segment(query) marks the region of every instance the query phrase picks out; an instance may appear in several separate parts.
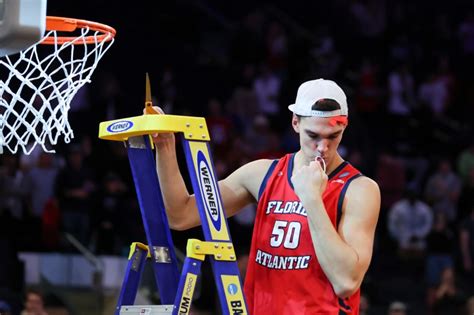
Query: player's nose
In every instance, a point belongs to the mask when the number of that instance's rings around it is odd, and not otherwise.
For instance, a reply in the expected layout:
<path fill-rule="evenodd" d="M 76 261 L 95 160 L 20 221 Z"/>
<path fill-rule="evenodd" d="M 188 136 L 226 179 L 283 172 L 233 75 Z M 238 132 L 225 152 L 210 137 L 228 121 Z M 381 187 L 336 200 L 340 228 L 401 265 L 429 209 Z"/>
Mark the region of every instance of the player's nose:
<path fill-rule="evenodd" d="M 317 145 L 317 149 L 318 153 L 323 154 L 328 150 L 328 140 L 326 139 L 322 139 Z"/>

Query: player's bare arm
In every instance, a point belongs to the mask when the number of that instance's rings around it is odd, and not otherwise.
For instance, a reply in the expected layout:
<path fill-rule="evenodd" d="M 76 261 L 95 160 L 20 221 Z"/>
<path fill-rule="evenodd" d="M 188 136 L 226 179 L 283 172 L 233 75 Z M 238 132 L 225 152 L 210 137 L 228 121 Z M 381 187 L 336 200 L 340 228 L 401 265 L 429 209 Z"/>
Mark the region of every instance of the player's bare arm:
<path fill-rule="evenodd" d="M 308 213 L 308 222 L 317 258 L 322 268 L 332 285 L 336 294 L 340 297 L 348 297 L 357 291 L 368 268 L 371 259 L 375 229 L 380 207 L 380 194 L 378 186 L 374 181 L 366 177 L 360 177 L 351 182 L 345 196 L 343 204 L 343 212 L 338 231 L 333 226 L 327 214 L 322 198 L 322 193 L 326 187 L 327 177 L 318 162 L 311 162 L 309 166 L 304 166 L 295 173 L 292 179 L 295 189 Z"/>
<path fill-rule="evenodd" d="M 170 134 L 155 135 L 154 140 L 157 150 L 157 170 L 169 222 L 171 228 L 177 230 L 183 230 L 200 225 L 201 223 L 194 195 L 189 193 L 179 169 L 176 156 L 174 135 Z M 239 168 L 226 178 L 218 182 L 223 204 L 227 217 L 234 215 L 242 208 L 248 204 L 256 201 L 259 187 L 272 160 L 258 160 L 249 163 Z"/>
<path fill-rule="evenodd" d="M 371 261 L 375 231 L 380 209 L 380 193 L 379 188 L 376 182 L 367 177 L 360 177 L 352 182 L 348 188 L 343 205 L 343 211 L 339 227 L 338 232 L 342 240 L 352 249 L 354 253 L 351 257 L 357 259 L 346 265 L 346 274 L 343 274 L 344 279 L 340 282 L 348 281 L 345 286 L 346 291 L 350 294 L 354 293 L 360 286 Z M 323 265 L 331 267 L 332 263 Z M 335 277 L 335 271 L 331 275 Z M 338 267 L 344 268 L 342 265 Z"/>

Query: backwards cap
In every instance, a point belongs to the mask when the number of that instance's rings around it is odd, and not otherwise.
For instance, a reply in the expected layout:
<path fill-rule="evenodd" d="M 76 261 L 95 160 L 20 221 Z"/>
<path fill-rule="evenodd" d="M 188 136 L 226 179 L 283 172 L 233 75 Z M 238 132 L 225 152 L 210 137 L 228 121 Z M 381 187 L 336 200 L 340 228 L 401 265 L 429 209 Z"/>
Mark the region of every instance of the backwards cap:
<path fill-rule="evenodd" d="M 300 116 L 332 117 L 341 116 L 348 116 L 348 109 L 346 96 L 344 92 L 334 81 L 321 79 L 304 82 L 298 89 L 295 103 L 288 106 L 289 110 Z M 329 99 L 338 103 L 341 108 L 331 111 L 312 110 L 312 108 L 315 103 L 324 99 Z"/>

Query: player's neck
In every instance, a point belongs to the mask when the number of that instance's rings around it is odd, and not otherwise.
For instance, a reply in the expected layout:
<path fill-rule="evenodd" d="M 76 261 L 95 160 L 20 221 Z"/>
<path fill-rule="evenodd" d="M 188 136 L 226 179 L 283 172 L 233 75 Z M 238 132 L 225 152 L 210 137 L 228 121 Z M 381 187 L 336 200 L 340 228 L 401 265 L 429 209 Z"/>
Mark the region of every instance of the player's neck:
<path fill-rule="evenodd" d="M 339 154 L 336 154 L 336 155 L 328 165 L 327 164 L 326 172 L 328 175 L 330 174 L 345 161 L 344 160 Z"/>

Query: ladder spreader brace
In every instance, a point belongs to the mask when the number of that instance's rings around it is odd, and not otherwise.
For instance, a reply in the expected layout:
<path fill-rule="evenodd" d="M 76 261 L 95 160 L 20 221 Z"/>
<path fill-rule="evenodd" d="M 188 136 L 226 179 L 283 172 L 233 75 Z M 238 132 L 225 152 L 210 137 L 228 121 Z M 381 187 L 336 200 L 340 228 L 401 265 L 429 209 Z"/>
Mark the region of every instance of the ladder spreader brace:
<path fill-rule="evenodd" d="M 156 315 L 185 315 L 189 313 L 196 283 L 204 258 L 209 257 L 223 315 L 232 314 L 248 314 L 234 248 L 232 243 L 209 147 L 210 138 L 205 119 L 201 117 L 170 115 L 146 115 L 113 120 L 100 123 L 99 138 L 114 141 L 123 141 L 127 149 L 148 244 L 132 243 L 122 288 L 117 303 L 115 315 L 141 315 L 145 314 Z M 187 165 L 196 199 L 205 241 L 194 239 L 188 240 L 186 258 L 179 276 L 178 266 L 155 165 L 153 146 L 150 135 L 158 132 L 170 132 L 182 134 L 182 139 Z M 141 275 L 147 258 L 151 261 L 162 305 L 134 305 Z"/>

